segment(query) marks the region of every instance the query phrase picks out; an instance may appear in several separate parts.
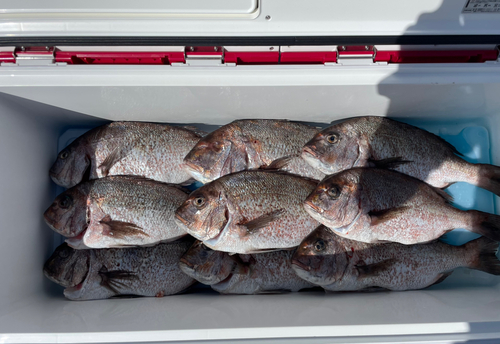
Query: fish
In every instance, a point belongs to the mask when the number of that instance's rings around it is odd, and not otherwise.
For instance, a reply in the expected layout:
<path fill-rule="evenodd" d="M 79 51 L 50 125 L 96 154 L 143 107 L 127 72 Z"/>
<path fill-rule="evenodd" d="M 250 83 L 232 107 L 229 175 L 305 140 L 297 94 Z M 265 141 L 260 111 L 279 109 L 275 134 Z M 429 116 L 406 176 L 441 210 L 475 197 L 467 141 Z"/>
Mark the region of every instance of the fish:
<path fill-rule="evenodd" d="M 275 293 L 290 291 L 297 291 L 308 288 L 313 288 L 314 285 L 297 276 L 291 265 L 292 250 L 286 250 L 247 255 L 230 255 L 225 252 L 211 250 L 200 241 L 196 241 L 192 246 L 181 258 L 179 263 L 182 271 L 203 284 L 210 285 L 212 289 L 222 294 L 252 294 Z"/>
<path fill-rule="evenodd" d="M 202 137 L 199 133 L 182 127 L 143 122 L 114 122 L 94 128 L 76 139 L 59 153 L 49 172 L 51 179 L 57 184 L 66 188 L 74 186 L 81 182 L 88 173 L 88 179 L 95 179 L 115 175 L 135 175 L 164 182 L 180 184 L 190 184 L 193 180 L 183 167 L 183 160 L 186 155 Z"/>
<path fill-rule="evenodd" d="M 281 170 L 319 180 L 323 178 L 324 174 L 308 165 L 300 156 L 303 145 L 319 131 L 317 128 L 296 122 L 281 120 L 267 120 L 263 119 L 251 120 L 246 119 L 234 121 L 217 129 L 201 139 L 187 155 L 184 159 L 184 165 L 187 172 L 194 178 L 203 183 L 207 183 L 228 174 L 245 170 L 264 168 Z"/>
<path fill-rule="evenodd" d="M 64 243 L 58 247 L 44 265 L 43 270 L 45 276 L 52 281 L 64 287 L 64 296 L 71 300 L 86 300 L 105 299 L 121 295 L 130 295 L 156 297 L 160 297 L 180 293 L 196 283 L 194 279 L 183 273 L 179 267 L 179 260 L 194 241 L 183 239 L 175 242 L 148 247 L 140 247 L 117 249 L 103 249 L 75 250 Z"/>
<path fill-rule="evenodd" d="M 484 237 L 469 242 L 461 246 L 452 246 L 440 241 L 436 241 L 419 245 L 404 245 L 397 243 L 388 243 L 370 244 L 344 238 L 337 235 L 324 226 L 318 226 L 299 246 L 292 257 L 291 262 L 293 268 L 300 277 L 329 291 L 391 290 L 396 291 L 422 289 L 441 282 L 453 272 L 457 267 L 465 267 L 482 271 L 495 275 L 500 275 L 500 262 L 496 256 L 499 244 Z"/>
<path fill-rule="evenodd" d="M 297 246 L 303 238 L 317 226 L 318 222 L 309 216 L 304 209 L 302 204 L 306 197 L 315 188 L 317 181 L 282 172 L 256 170 L 239 172 L 224 176 L 192 192 L 187 199 L 175 212 L 175 220 L 178 226 L 210 248 L 221 251 L 242 254 L 290 248 Z"/>
<path fill-rule="evenodd" d="M 463 228 L 500 242 L 500 216 L 474 210 L 461 211 L 452 205 L 452 197 L 444 191 L 408 175 L 393 170 L 361 167 L 346 170 L 325 178 L 307 198 L 304 203 L 304 207 L 311 216 L 343 237 L 368 243 L 374 243 L 386 241 L 410 244 L 429 242 L 456 228 Z"/>
<path fill-rule="evenodd" d="M 466 182 L 500 195 L 500 167 L 487 164 L 475 164 L 465 161 L 455 147 L 440 137 L 422 129 L 386 117 L 366 116 L 350 119 L 329 127 L 316 134 L 304 147 L 302 151 L 302 156 L 310 165 L 315 167 L 325 174 L 333 174 L 354 167 L 388 167 L 422 180 L 433 186 L 440 188 L 445 188 L 457 182 Z"/>
<path fill-rule="evenodd" d="M 188 197 L 188 191 L 178 185 L 159 182 L 141 177 L 127 176 L 111 176 L 81 183 L 67 190 L 58 196 L 44 214 L 45 221 L 51 229 L 68 238 L 67 242 L 71 247 L 79 249 L 154 245 L 160 242 L 172 241 L 188 234 L 177 226 L 174 219 L 175 211 Z"/>

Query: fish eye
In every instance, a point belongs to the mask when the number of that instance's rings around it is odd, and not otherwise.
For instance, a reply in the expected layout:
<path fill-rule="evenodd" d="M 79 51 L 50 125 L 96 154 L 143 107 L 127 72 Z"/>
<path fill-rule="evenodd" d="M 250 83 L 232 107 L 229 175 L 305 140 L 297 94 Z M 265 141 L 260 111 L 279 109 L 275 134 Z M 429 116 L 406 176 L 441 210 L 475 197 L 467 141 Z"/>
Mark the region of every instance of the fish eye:
<path fill-rule="evenodd" d="M 339 135 L 335 133 L 331 133 L 333 134 L 329 134 L 326 138 L 326 139 L 329 143 L 334 144 L 338 142 L 339 140 Z"/>
<path fill-rule="evenodd" d="M 326 244 L 325 243 L 322 239 L 318 239 L 314 244 L 314 249 L 316 252 L 320 252 L 324 250 L 326 248 Z"/>
<path fill-rule="evenodd" d="M 202 208 L 205 204 L 205 198 L 201 196 L 200 197 L 196 197 L 193 201 L 194 206 L 198 208 Z"/>
<path fill-rule="evenodd" d="M 65 209 L 69 208 L 73 203 L 73 200 L 71 196 L 67 195 L 66 195 L 61 198 L 61 199 L 58 203 L 60 208 Z"/>
<path fill-rule="evenodd" d="M 327 192 L 328 196 L 333 199 L 337 199 L 341 194 L 341 189 L 339 186 L 335 185 L 334 185 L 328 189 Z"/>
<path fill-rule="evenodd" d="M 70 254 L 69 250 L 65 249 L 61 251 L 60 251 L 58 255 L 59 255 L 60 258 L 64 259 L 68 258 Z"/>
<path fill-rule="evenodd" d="M 70 153 L 66 150 L 65 150 L 63 151 L 59 154 L 59 158 L 62 160 L 66 160 L 64 159 L 68 158 L 69 154 Z"/>

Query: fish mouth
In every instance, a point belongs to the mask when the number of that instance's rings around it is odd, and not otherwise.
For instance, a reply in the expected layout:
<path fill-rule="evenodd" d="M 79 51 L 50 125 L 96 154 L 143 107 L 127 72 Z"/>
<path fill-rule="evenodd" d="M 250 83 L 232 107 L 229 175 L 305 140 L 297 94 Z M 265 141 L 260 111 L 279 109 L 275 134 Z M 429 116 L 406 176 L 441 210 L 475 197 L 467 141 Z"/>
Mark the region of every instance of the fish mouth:
<path fill-rule="evenodd" d="M 306 201 L 304 204 L 304 206 L 308 211 L 307 207 L 308 208 L 314 212 L 321 214 L 323 214 L 325 210 L 315 205 L 310 201 Z"/>
<path fill-rule="evenodd" d="M 56 222 L 54 216 L 50 210 L 49 208 L 43 215 L 44 220 L 47 225 L 54 231 L 58 232 L 59 234 L 59 230 L 54 227 L 54 223 Z"/>
<path fill-rule="evenodd" d="M 307 146 L 305 146 L 302 151 L 302 155 L 310 155 L 315 158 L 318 159 L 318 155 L 317 154 L 314 150 Z"/>
<path fill-rule="evenodd" d="M 188 161 L 185 161 L 183 164 L 185 169 L 191 170 L 198 173 L 203 174 L 204 172 L 204 171 L 203 167 L 200 166 Z"/>
<path fill-rule="evenodd" d="M 181 269 L 183 265 L 186 268 L 190 270 L 194 270 L 194 264 L 190 262 L 184 258 L 182 258 L 179 261 L 180 266 L 181 264 Z"/>
<path fill-rule="evenodd" d="M 189 226 L 189 222 L 182 217 L 178 214 L 176 212 L 174 219 L 178 227 L 180 228 L 191 235 L 200 240 L 202 240 L 196 232 L 192 231 L 190 227 Z"/>
<path fill-rule="evenodd" d="M 307 265 L 304 264 L 297 259 L 292 259 L 291 262 L 292 265 L 294 265 L 299 268 L 305 271 L 309 272 L 311 269 L 311 267 Z"/>
<path fill-rule="evenodd" d="M 233 273 L 230 273 L 226 278 L 219 282 L 211 286 L 216 288 L 213 289 L 217 290 L 218 289 L 223 290 L 228 287 L 233 276 Z"/>
<path fill-rule="evenodd" d="M 87 229 L 86 228 L 83 230 L 77 235 L 73 237 L 67 238 L 65 241 L 68 245 L 69 246 L 74 249 L 84 249 L 89 248 L 84 244 L 83 239 L 86 233 Z"/>

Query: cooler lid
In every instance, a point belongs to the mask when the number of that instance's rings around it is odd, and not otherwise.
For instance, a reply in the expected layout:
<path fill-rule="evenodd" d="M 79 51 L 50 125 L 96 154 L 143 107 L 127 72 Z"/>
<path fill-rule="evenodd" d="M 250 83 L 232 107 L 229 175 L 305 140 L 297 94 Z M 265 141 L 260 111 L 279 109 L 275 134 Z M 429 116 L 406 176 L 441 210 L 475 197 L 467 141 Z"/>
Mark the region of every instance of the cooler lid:
<path fill-rule="evenodd" d="M 5 1 L 0 5 L 0 45 L 16 44 L 26 38 L 47 37 L 95 38 L 100 37 L 157 38 L 171 38 L 157 44 L 181 45 L 171 39 L 178 37 L 206 38 L 215 37 L 253 37 L 252 41 L 232 41 L 231 45 L 316 45 L 312 38 L 336 37 L 338 39 L 320 44 L 345 44 L 338 37 L 394 37 L 381 43 L 388 44 L 398 44 L 405 43 L 395 37 L 425 37 L 419 42 L 409 42 L 415 44 L 435 44 L 432 40 L 442 35 L 460 37 L 451 44 L 472 43 L 462 41 L 465 36 L 481 36 L 500 35 L 500 2 L 496 0 L 422 0 L 416 1 L 382 0 L 375 1 L 355 0 L 308 1 L 290 0 L 144 0 L 140 1 L 120 0 L 90 0 L 84 1 L 40 0 L 18 0 L 9 2 Z M 263 41 L 259 39 L 278 37 L 293 38 L 287 42 Z M 205 45 L 227 45 L 227 41 L 211 42 L 204 41 Z M 490 37 L 489 41 L 484 40 L 477 43 L 499 43 Z M 377 44 L 381 41 L 369 42 L 365 40 L 359 44 Z M 152 44 L 151 40 L 142 42 L 138 39 L 137 44 Z M 303 36 L 311 39 L 301 40 Z"/>

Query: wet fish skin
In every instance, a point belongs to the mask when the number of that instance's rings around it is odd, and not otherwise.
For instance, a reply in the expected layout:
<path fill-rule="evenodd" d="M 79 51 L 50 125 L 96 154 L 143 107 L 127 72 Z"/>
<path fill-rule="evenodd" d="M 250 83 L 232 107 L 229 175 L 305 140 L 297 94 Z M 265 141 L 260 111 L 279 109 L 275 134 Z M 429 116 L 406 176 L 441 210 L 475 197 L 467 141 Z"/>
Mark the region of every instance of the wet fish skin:
<path fill-rule="evenodd" d="M 350 119 L 329 127 L 316 134 L 303 148 L 302 157 L 310 164 L 326 174 L 333 174 L 354 167 L 364 167 L 375 166 L 387 159 L 398 158 L 407 162 L 393 167 L 397 171 L 407 174 L 439 188 L 445 188 L 456 182 L 466 182 L 480 187 L 500 195 L 500 167 L 484 164 L 472 164 L 459 157 L 460 153 L 450 144 L 441 138 L 431 133 L 416 127 L 387 118 L 374 116 L 367 116 Z"/>
<path fill-rule="evenodd" d="M 140 177 L 126 176 L 111 176 L 82 183 L 62 193 L 46 211 L 44 217 L 48 225 L 58 233 L 68 237 L 67 242 L 74 248 L 102 248 L 151 245 L 162 242 L 175 240 L 187 234 L 175 224 L 174 217 L 175 211 L 188 197 L 187 191 L 177 185 L 158 182 Z M 70 204 L 65 208 L 60 204 L 64 201 Z"/>
<path fill-rule="evenodd" d="M 303 206 L 311 216 L 343 237 L 368 243 L 373 243 L 385 241 L 413 244 L 427 242 L 434 240 L 452 229 L 463 228 L 488 237 L 500 242 L 500 216 L 472 210 L 462 211 L 450 205 L 451 197 L 443 191 L 405 174 L 390 170 L 373 168 L 353 168 L 325 178 L 307 198 Z"/>
<path fill-rule="evenodd" d="M 302 289 L 314 287 L 314 285 L 298 277 L 292 268 L 290 262 L 293 251 L 279 251 L 247 255 L 233 255 L 223 252 L 211 250 L 198 241 L 187 251 L 180 261 L 181 269 L 187 274 L 202 283 L 208 284 L 215 290 L 223 294 L 256 294 L 289 291 L 298 291 Z"/>
<path fill-rule="evenodd" d="M 273 250 L 289 248 L 297 246 L 303 238 L 319 224 L 305 212 L 302 203 L 316 185 L 316 181 L 285 173 L 262 171 L 242 171 L 237 173 L 224 176 L 206 185 L 191 193 L 189 197 L 176 211 L 176 221 L 179 226 L 210 248 L 221 251 L 244 254 L 258 252 L 264 250 Z"/>
<path fill-rule="evenodd" d="M 237 264 L 236 255 L 231 256 L 225 252 L 217 251 L 211 249 L 207 247 L 200 241 L 197 239 L 181 258 L 179 263 L 182 271 L 200 282 L 207 285 L 214 285 L 226 279 L 235 269 Z"/>
<path fill-rule="evenodd" d="M 351 291 L 364 290 L 372 288 L 382 288 L 392 290 L 404 290 L 421 289 L 440 282 L 450 275 L 453 270 L 459 267 L 466 267 L 479 270 L 496 275 L 500 275 L 500 262 L 495 255 L 499 244 L 484 237 L 477 239 L 459 247 L 453 246 L 437 241 L 425 244 L 408 246 L 396 243 L 369 244 L 343 238 L 335 234 L 324 226 L 320 226 L 303 241 L 292 258 L 292 265 L 298 275 L 303 278 L 330 291 Z"/>
<path fill-rule="evenodd" d="M 235 120 L 234 121 L 214 131 L 199 141 L 196 145 L 187 155 L 184 160 L 186 170 L 196 179 L 202 182 L 207 183 L 225 175 L 243 170 L 264 168 L 269 166 L 275 161 L 289 156 L 290 160 L 282 161 L 280 169 L 292 173 L 319 180 L 323 178 L 324 174 L 309 166 L 300 156 L 302 146 L 319 130 L 316 128 L 296 122 L 292 122 L 284 120 L 266 120 L 262 119 L 252 120 Z"/>
<path fill-rule="evenodd" d="M 71 300 L 83 300 L 106 299 L 114 296 L 123 295 L 154 296 L 159 297 L 179 293 L 195 283 L 195 280 L 183 273 L 177 264 L 180 258 L 193 242 L 185 239 L 171 243 L 155 245 L 157 246 L 118 249 L 76 250 L 72 249 L 65 244 L 59 246 L 44 266 L 44 274 L 53 281 L 65 287 L 64 293 L 65 297 Z M 61 256 L 61 251 L 68 251 L 65 253 Z M 77 262 L 76 269 L 73 263 Z"/>
<path fill-rule="evenodd" d="M 190 130 L 181 127 L 143 122 L 113 122 L 108 124 L 95 128 L 82 135 L 60 152 L 49 173 L 53 181 L 57 184 L 67 188 L 74 186 L 81 182 L 86 170 L 90 168 L 89 179 L 96 179 L 111 175 L 136 175 L 160 181 L 174 183 L 183 183 L 190 179 L 189 174 L 183 170 L 182 161 L 185 156 L 202 136 Z"/>

